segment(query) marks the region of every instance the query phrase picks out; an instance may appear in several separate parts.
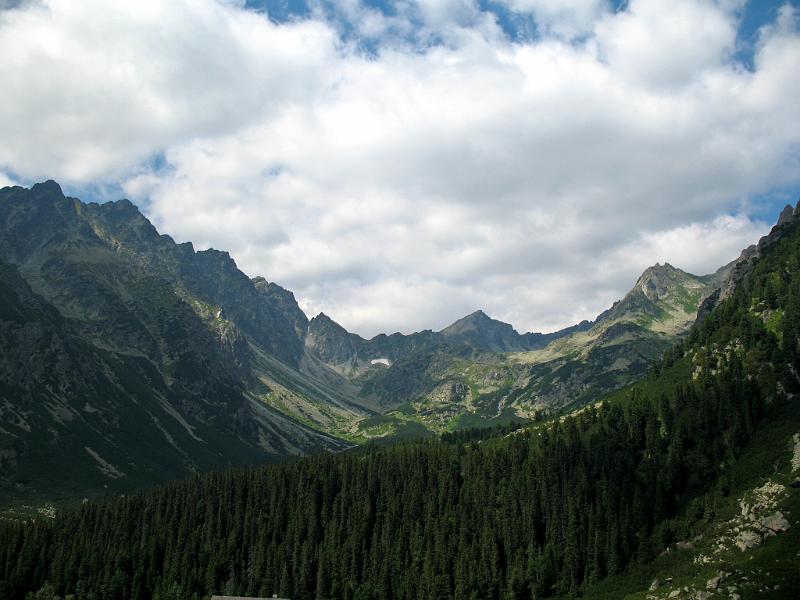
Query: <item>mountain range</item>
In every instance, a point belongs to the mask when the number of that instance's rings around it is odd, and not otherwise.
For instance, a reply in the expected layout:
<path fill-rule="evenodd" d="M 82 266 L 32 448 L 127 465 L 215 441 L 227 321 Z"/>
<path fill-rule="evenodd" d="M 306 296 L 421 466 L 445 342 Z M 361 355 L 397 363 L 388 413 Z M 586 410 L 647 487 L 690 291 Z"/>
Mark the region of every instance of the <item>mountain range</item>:
<path fill-rule="evenodd" d="M 290 291 L 261 277 L 248 278 L 225 251 L 199 250 L 160 233 L 127 199 L 98 205 L 65 196 L 57 183 L 49 181 L 31 186 L 0 189 L 0 485 L 11 495 L 28 496 L 58 490 L 65 495 L 138 486 L 179 477 L 193 472 L 320 451 L 340 451 L 371 440 L 385 441 L 529 419 L 585 404 L 639 379 L 694 322 L 701 304 L 708 311 L 746 270 L 760 247 L 748 248 L 740 259 L 707 276 L 694 276 L 667 264 L 647 268 L 628 294 L 596 318 L 553 333 L 521 333 L 478 310 L 440 331 L 375 336 L 368 340 L 347 331 L 324 313 L 308 319 Z M 790 206 L 784 222 L 797 216 Z"/>
<path fill-rule="evenodd" d="M 512 357 L 575 347 L 575 359 L 652 334 L 669 335 L 683 328 L 700 301 L 702 309 L 687 333 L 676 340 L 645 376 L 593 403 L 525 424 L 448 432 L 439 438 L 343 452 L 324 452 L 276 464 L 206 473 L 134 493 L 108 493 L 103 498 L 0 510 L 0 597 L 12 600 L 86 598 L 206 599 L 213 597 L 335 598 L 344 600 L 534 598 L 649 600 L 786 599 L 800 598 L 800 402 L 800 211 L 790 208 L 777 226 L 726 270 L 706 279 L 689 276 L 667 265 L 647 270 L 631 293 L 591 324 L 551 342 L 556 348 L 501 353 L 473 348 L 480 330 L 495 344 L 517 342 L 507 327 L 476 313 L 449 331 L 468 336 L 465 344 L 411 352 L 415 355 L 476 362 L 487 354 Z M 38 345 L 37 363 L 51 368 L 58 356 L 81 368 L 80 355 L 71 354 L 71 324 L 40 299 L 11 270 L 3 275 L 24 294 L 2 318 L 31 333 L 40 325 L 64 344 Z M 129 464 L 103 464 L 99 445 L 90 447 L 109 479 L 125 480 Z M 358 360 L 387 374 L 410 357 L 386 365 L 368 357 Z M 95 361 L 101 358 L 79 335 L 73 349 Z M 109 442 L 126 439 L 120 423 L 105 426 Z M 720 286 L 708 296 L 706 285 L 719 282 Z M 103 365 L 114 367 L 114 350 Z M 1 288 L 3 300 L 15 292 Z"/>

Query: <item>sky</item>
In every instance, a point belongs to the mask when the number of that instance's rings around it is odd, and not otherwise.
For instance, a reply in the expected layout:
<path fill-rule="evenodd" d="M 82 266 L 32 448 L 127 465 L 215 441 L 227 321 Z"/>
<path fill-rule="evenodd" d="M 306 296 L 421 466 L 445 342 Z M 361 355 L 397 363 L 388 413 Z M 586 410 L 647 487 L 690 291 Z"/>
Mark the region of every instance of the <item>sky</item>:
<path fill-rule="evenodd" d="M 800 13 L 798 1 L 747 0 L 341 0 L 136 0 L 0 0 L 0 186 L 56 179 L 67 193 L 91 202 L 130 198 L 161 232 L 197 247 L 227 249 L 245 273 L 264 277 L 292 290 L 309 317 L 322 310 L 350 330 L 369 337 L 380 332 L 437 330 L 478 308 L 522 331 L 551 331 L 595 316 L 628 291 L 646 267 L 664 261 L 695 274 L 711 273 L 767 232 L 783 205 L 800 200 Z"/>

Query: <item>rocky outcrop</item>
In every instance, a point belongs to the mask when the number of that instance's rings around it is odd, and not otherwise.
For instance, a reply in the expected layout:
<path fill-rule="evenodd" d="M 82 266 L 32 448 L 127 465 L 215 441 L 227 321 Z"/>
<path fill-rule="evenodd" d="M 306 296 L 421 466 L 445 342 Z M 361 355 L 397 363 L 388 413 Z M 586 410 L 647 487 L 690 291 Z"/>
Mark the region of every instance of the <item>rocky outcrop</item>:
<path fill-rule="evenodd" d="M 777 222 L 768 235 L 761 238 L 758 243 L 743 250 L 740 256 L 729 268 L 729 272 L 718 288 L 701 303 L 697 315 L 697 321 L 700 321 L 722 302 L 730 296 L 740 281 L 744 280 L 752 270 L 756 260 L 760 257 L 764 249 L 774 244 L 783 237 L 788 228 L 794 226 L 800 219 L 800 200 L 796 206 L 786 205 L 780 214 Z"/>

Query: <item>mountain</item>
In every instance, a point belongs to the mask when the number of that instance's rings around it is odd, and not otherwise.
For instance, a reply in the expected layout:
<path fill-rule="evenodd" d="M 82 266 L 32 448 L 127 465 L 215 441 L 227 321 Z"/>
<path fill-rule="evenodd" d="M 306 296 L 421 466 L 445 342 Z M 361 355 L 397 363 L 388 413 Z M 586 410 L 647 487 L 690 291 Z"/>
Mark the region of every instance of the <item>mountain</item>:
<path fill-rule="evenodd" d="M 800 218 L 780 223 L 731 293 L 674 344 L 648 375 L 594 403 L 553 419 L 493 431 L 465 431 L 444 435 L 441 439 L 308 457 L 286 464 L 208 474 L 140 494 L 111 496 L 19 523 L 0 523 L 0 597 L 16 600 L 35 597 L 206 598 L 211 594 L 360 599 L 417 598 L 540 598 L 657 599 L 767 598 L 792 600 L 800 596 L 800 376 Z M 595 326 L 606 332 L 620 325 L 669 329 L 691 312 L 679 303 L 692 288 L 698 301 L 703 295 L 695 277 L 658 265 Z"/>
<path fill-rule="evenodd" d="M 426 346 L 395 358 L 388 368 L 363 369 L 352 375 L 362 385 L 361 394 L 385 409 L 383 415 L 366 419 L 359 424 L 359 431 L 376 436 L 403 435 L 411 422 L 437 432 L 530 418 L 572 406 L 581 406 L 628 384 L 645 374 L 671 344 L 689 330 L 696 318 L 698 307 L 728 275 L 730 264 L 712 275 L 695 276 L 667 264 L 657 265 L 647 269 L 623 298 L 591 322 L 587 321 L 552 334 L 518 334 L 511 325 L 492 319 L 481 311 L 468 315 L 433 336 Z M 344 330 L 337 326 L 340 337 Z"/>
<path fill-rule="evenodd" d="M 305 346 L 327 364 L 350 376 L 360 375 L 372 366 L 378 365 L 387 366 L 416 352 L 425 352 L 444 346 L 452 348 L 454 352 L 504 352 L 521 351 L 544 347 L 549 343 L 570 333 L 588 328 L 591 324 L 587 321 L 550 334 L 534 333 L 519 334 L 511 325 L 489 317 L 481 309 L 458 320 L 439 332 L 427 330 L 406 335 L 395 333 L 390 335 L 380 334 L 368 340 L 348 331 L 322 312 L 310 320 Z"/>
<path fill-rule="evenodd" d="M 501 352 L 518 351 L 524 349 L 524 345 L 520 343 L 522 338 L 511 325 L 491 318 L 481 310 L 479 310 L 455 322 L 441 331 L 441 335 L 450 342 L 459 343 L 475 348 L 495 352 Z"/>
<path fill-rule="evenodd" d="M 48 181 L 29 188 L 13 187 L 0 189 L 0 260 L 4 287 L 9 295 L 0 356 L 0 487 L 22 496 L 57 489 L 91 490 L 132 487 L 231 464 L 245 464 L 323 450 L 340 450 L 375 439 L 388 441 L 529 419 L 588 403 L 641 377 L 694 322 L 698 306 L 720 286 L 732 286 L 753 256 L 699 278 L 666 264 L 647 269 L 626 296 L 595 319 L 552 333 L 519 333 L 510 325 L 477 311 L 441 330 L 376 336 L 368 340 L 347 331 L 324 313 L 309 320 L 290 291 L 262 277 L 247 277 L 226 251 L 200 250 L 162 234 L 127 200 L 97 204 L 66 197 L 56 182 Z"/>
<path fill-rule="evenodd" d="M 760 239 L 758 243 L 744 249 L 738 259 L 720 271 L 714 282 L 717 288 L 713 294 L 706 298 L 699 308 L 697 319 L 701 320 L 731 295 L 738 285 L 746 279 L 752 272 L 755 264 L 765 250 L 779 242 L 787 230 L 787 226 L 795 222 L 800 216 L 800 203 L 796 206 L 786 205 L 780 214 L 776 225 L 768 234 Z"/>
<path fill-rule="evenodd" d="M 288 291 L 260 280 L 253 282 L 240 271 L 227 253 L 211 250 L 196 253 L 190 244 L 176 244 L 167 236 L 161 236 L 129 201 L 89 205 L 65 196 L 54 181 L 27 188 L 16 187 L 0 189 L 0 264 L 5 301 L 0 358 L 0 434 L 5 458 L 0 483 L 9 493 L 34 494 L 44 489 L 97 490 L 105 486 L 131 487 L 232 464 L 251 463 L 317 450 L 346 448 L 349 444 L 275 408 L 268 402 L 302 386 L 304 397 L 325 405 L 330 414 L 369 414 L 336 398 L 333 387 L 297 370 L 304 358 L 304 316 Z"/>

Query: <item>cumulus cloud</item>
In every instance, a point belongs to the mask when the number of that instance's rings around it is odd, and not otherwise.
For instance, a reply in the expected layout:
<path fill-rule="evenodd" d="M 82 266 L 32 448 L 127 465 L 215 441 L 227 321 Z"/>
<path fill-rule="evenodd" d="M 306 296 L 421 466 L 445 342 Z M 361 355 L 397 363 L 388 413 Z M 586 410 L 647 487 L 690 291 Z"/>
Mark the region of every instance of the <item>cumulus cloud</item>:
<path fill-rule="evenodd" d="M 322 310 L 359 334 L 441 327 L 478 307 L 525 330 L 549 330 L 595 316 L 626 291 L 645 267 L 660 260 L 697 273 L 712 272 L 766 231 L 750 198 L 775 188 L 800 184 L 800 107 L 794 99 L 800 96 L 800 43 L 794 11 L 786 8 L 778 21 L 762 31 L 751 72 L 731 61 L 739 3 L 677 0 L 668 15 L 652 0 L 632 0 L 626 11 L 612 14 L 602 2 L 568 2 L 581 19 L 582 43 L 556 29 L 574 17 L 553 12 L 551 28 L 535 42 L 513 43 L 502 35 L 493 18 L 466 0 L 442 0 L 400 4 L 396 15 L 386 16 L 353 1 L 341 9 L 376 45 L 367 55 L 319 11 L 310 19 L 278 24 L 234 5 L 198 0 L 191 2 L 76 5 L 56 1 L 3 16 L 0 32 L 0 76 L 15 91 L 0 98 L 0 167 L 28 179 L 55 175 L 70 184 L 115 180 L 144 207 L 159 228 L 179 239 L 229 250 L 246 273 L 263 275 L 292 289 L 310 314 Z M 555 3 L 518 0 L 514 9 L 546 14 Z M 425 15 L 421 38 L 395 35 L 416 25 L 411 11 Z"/>
<path fill-rule="evenodd" d="M 217 2 L 183 0 L 122 2 L 53 0 L 4 13 L 0 19 L 0 75 L 6 91 L 0 98 L 0 164 L 13 165 L 15 172 L 32 177 L 45 173 L 69 181 L 86 182 L 127 174 L 133 165 L 148 158 L 155 151 L 201 136 L 225 134 L 286 103 L 302 102 L 326 81 L 325 68 L 336 49 L 335 33 L 322 23 L 308 21 L 278 26 L 259 15 Z"/>
<path fill-rule="evenodd" d="M 610 11 L 607 0 L 504 0 L 513 11 L 533 14 L 540 28 L 547 34 L 553 34 L 560 37 L 571 38 L 585 34 L 591 31 L 600 17 Z"/>
<path fill-rule="evenodd" d="M 656 85 L 683 85 L 694 80 L 701 80 L 708 70 L 717 70 L 734 51 L 737 29 L 736 11 L 745 3 L 741 1 L 713 2 L 706 0 L 673 0 L 669 2 L 658 0 L 632 0 L 627 11 L 613 15 L 607 15 L 596 27 L 598 43 L 607 61 L 614 70 L 634 81 Z"/>

